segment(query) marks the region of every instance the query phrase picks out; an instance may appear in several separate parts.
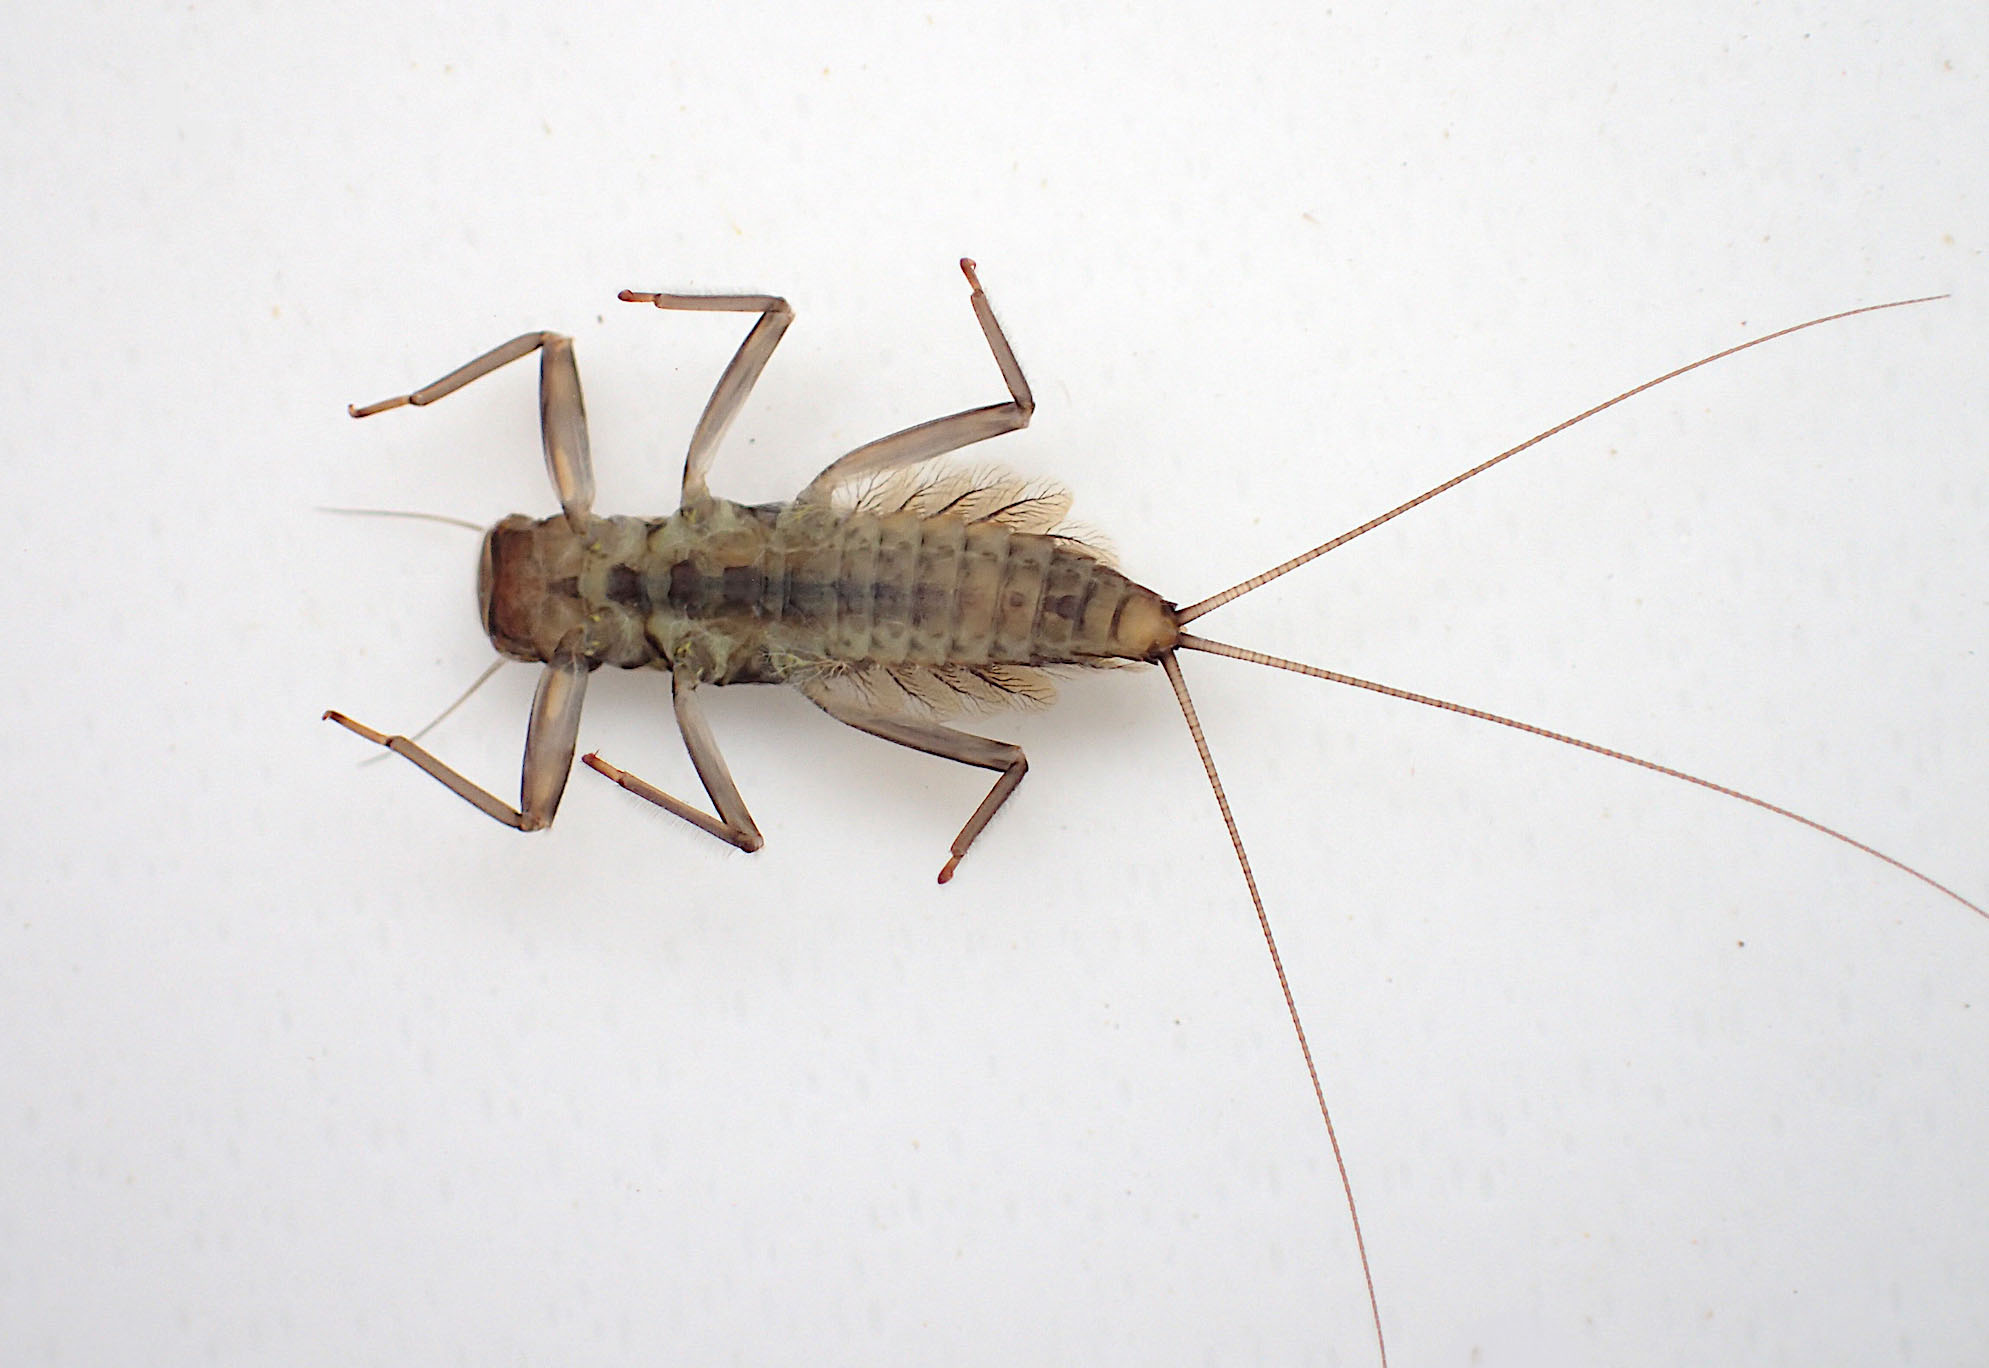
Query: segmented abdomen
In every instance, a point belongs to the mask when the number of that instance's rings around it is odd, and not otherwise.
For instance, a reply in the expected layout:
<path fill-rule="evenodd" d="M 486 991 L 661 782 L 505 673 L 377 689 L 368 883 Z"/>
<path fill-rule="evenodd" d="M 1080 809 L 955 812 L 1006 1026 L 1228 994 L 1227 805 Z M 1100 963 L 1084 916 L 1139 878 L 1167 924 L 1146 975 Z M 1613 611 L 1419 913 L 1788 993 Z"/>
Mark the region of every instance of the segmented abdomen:
<path fill-rule="evenodd" d="M 860 512 L 844 515 L 825 555 L 809 556 L 788 588 L 788 606 L 800 610 L 831 660 L 854 663 L 944 665 L 1079 663 L 1129 653 L 1120 631 L 1128 605 L 1150 596 L 1080 544 L 1047 535 L 1014 532 L 998 524 L 902 512 L 882 516 Z"/>
<path fill-rule="evenodd" d="M 992 517 L 968 518 L 909 509 L 882 512 L 809 504 L 745 506 L 712 499 L 665 519 L 597 518 L 577 534 L 562 519 L 509 519 L 492 533 L 494 595 L 485 615 L 500 650 L 545 658 L 571 631 L 582 631 L 586 656 L 605 665 L 685 669 L 708 683 L 801 681 L 853 671 L 1075 665 L 1154 659 L 1175 643 L 1172 608 L 1107 564 L 1100 552 L 1072 538 L 1017 530 Z"/>

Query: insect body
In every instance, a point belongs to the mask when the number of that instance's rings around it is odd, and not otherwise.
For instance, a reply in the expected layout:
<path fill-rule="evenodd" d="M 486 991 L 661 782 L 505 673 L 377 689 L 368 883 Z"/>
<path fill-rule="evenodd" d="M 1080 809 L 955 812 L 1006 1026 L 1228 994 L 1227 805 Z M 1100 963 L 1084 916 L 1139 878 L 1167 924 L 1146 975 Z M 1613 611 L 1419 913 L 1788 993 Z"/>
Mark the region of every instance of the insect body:
<path fill-rule="evenodd" d="M 844 724 L 906 746 L 1002 773 L 954 842 L 942 882 L 1028 769 L 1020 748 L 958 731 L 935 720 L 963 706 L 1045 701 L 1054 694 L 1044 669 L 1160 660 L 1179 639 L 1171 604 L 1117 572 L 1102 552 L 1057 530 L 1070 501 L 1063 492 L 1000 476 L 918 475 L 930 458 L 1028 423 L 1034 400 L 969 262 L 975 312 L 1011 391 L 1010 401 L 926 423 L 859 448 L 830 465 L 791 504 L 750 507 L 712 497 L 704 479 L 716 446 L 792 316 L 784 300 L 759 296 L 622 295 L 663 308 L 758 311 L 762 316 L 720 379 L 692 441 L 679 512 L 663 520 L 595 517 L 584 413 L 570 339 L 542 332 L 513 340 L 417 393 L 353 411 L 356 416 L 434 400 L 531 351 L 542 352 L 541 398 L 547 461 L 565 511 L 554 519 L 507 518 L 485 534 L 478 592 L 484 628 L 501 654 L 545 665 L 528 735 L 519 808 L 513 809 L 403 738 L 390 738 L 334 713 L 327 715 L 409 758 L 494 818 L 528 831 L 550 824 L 571 766 L 587 672 L 602 665 L 668 670 L 684 742 L 718 815 L 709 815 L 590 754 L 586 762 L 630 790 L 749 852 L 763 841 L 721 758 L 694 696 L 700 684 L 790 683 Z M 835 498 L 851 485 L 868 485 L 853 505 Z"/>
<path fill-rule="evenodd" d="M 1637 386 L 1280 565 L 1183 609 L 1121 574 L 1102 551 L 1062 527 L 1069 500 L 1061 491 L 992 473 L 930 472 L 931 459 L 1028 424 L 1034 408 L 1029 388 L 969 261 L 963 261 L 973 308 L 1011 397 L 906 429 L 844 454 L 786 504 L 746 506 L 711 496 L 705 481 L 718 445 L 793 316 L 776 296 L 693 296 L 623 292 L 621 299 L 672 309 L 758 313 L 759 318 L 718 381 L 689 445 L 679 511 L 662 519 L 596 516 L 584 408 L 570 339 L 546 332 L 517 337 L 419 391 L 352 411 L 355 417 L 433 401 L 512 361 L 539 351 L 545 458 L 564 511 L 548 519 L 511 515 L 485 533 L 478 575 L 483 627 L 501 655 L 542 665 L 526 742 L 519 805 L 515 808 L 446 766 L 409 738 L 382 733 L 334 712 L 325 716 L 409 759 L 494 819 L 527 831 L 551 824 L 571 768 L 588 674 L 603 665 L 668 671 L 679 729 L 715 814 L 697 808 L 590 754 L 584 762 L 628 790 L 748 852 L 763 839 L 724 763 L 697 700 L 702 685 L 788 683 L 840 722 L 888 741 L 1000 774 L 955 838 L 939 877 L 943 883 L 1028 770 L 1021 748 L 954 728 L 942 720 L 963 708 L 1048 702 L 1054 670 L 1160 663 L 1174 688 L 1237 855 L 1331 1141 L 1367 1281 L 1377 1347 L 1385 1363 L 1379 1307 L 1338 1139 L 1254 877 L 1175 657 L 1195 649 L 1351 685 L 1500 724 L 1637 765 L 1780 814 L 1893 865 L 1981 914 L 1984 909 L 1896 860 L 1810 819 L 1710 781 L 1507 717 L 1202 638 L 1183 629 L 1195 619 L 1362 535 L 1573 424 L 1676 375 L 1805 327 L 1913 301 L 1867 306 L 1770 333 Z"/>

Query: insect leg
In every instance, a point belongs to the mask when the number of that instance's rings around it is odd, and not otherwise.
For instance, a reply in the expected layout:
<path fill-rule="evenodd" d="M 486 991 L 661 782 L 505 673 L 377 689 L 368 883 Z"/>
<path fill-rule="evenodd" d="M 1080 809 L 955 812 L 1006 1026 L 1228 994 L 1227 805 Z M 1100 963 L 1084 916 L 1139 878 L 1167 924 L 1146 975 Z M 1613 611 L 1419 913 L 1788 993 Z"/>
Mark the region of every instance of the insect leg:
<path fill-rule="evenodd" d="M 796 502 L 821 501 L 840 485 L 918 463 L 1028 425 L 1035 405 L 1028 383 L 980 285 L 974 261 L 963 258 L 959 264 L 972 287 L 970 302 L 1011 395 L 1011 401 L 960 412 L 890 434 L 845 454 L 817 475 L 799 496 Z"/>
<path fill-rule="evenodd" d="M 706 832 L 749 853 L 759 850 L 764 842 L 723 759 L 694 692 L 696 684 L 685 675 L 673 676 L 673 693 L 676 716 L 688 754 L 719 816 L 713 817 L 590 753 L 582 761 L 625 789 L 692 823 Z"/>
<path fill-rule="evenodd" d="M 687 505 L 707 498 L 706 478 L 720 441 L 763 371 L 782 335 L 793 320 L 793 310 L 783 298 L 763 295 L 686 295 L 622 290 L 617 297 L 626 302 L 649 303 L 658 308 L 689 311 L 758 312 L 761 316 L 730 360 L 708 400 L 689 445 L 682 488 L 682 502 Z"/>
<path fill-rule="evenodd" d="M 384 734 L 332 710 L 323 716 L 411 761 L 450 790 L 496 820 L 524 832 L 548 828 L 556 813 L 572 764 L 587 679 L 587 664 L 577 650 L 564 643 L 542 672 L 532 706 L 522 766 L 520 808 L 514 808 L 448 766 L 408 738 Z"/>
<path fill-rule="evenodd" d="M 996 812 L 1020 784 L 1028 769 L 1025 753 L 1019 746 L 970 734 L 934 722 L 857 706 L 825 691 L 803 688 L 807 696 L 832 717 L 855 729 L 911 749 L 972 766 L 1002 772 L 998 780 L 955 837 L 950 848 L 951 855 L 938 876 L 941 884 L 950 880 L 961 859 Z"/>
<path fill-rule="evenodd" d="M 460 367 L 420 390 L 364 406 L 348 406 L 352 417 L 361 418 L 405 405 L 425 406 L 534 351 L 541 351 L 540 401 L 542 438 L 547 468 L 570 525 L 579 532 L 590 512 L 595 490 L 582 393 L 571 339 L 549 331 L 521 335 Z"/>

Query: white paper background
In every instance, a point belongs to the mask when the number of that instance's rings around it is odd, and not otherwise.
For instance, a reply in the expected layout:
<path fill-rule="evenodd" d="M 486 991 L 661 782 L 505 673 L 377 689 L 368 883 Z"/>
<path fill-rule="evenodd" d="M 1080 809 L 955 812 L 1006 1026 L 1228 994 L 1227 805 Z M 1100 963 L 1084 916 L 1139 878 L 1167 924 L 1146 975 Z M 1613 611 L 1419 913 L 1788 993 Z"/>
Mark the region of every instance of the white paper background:
<path fill-rule="evenodd" d="M 953 260 L 974 254 L 1041 401 L 1035 426 L 985 456 L 1068 481 L 1137 577 L 1186 602 L 1264 567 L 1633 382 L 1770 328 L 1859 303 L 1947 290 L 1951 300 L 1813 331 L 1663 387 L 1206 622 L 1208 632 L 1560 727 L 1790 803 L 1989 899 L 1989 593 L 1988 10 L 1691 6 L 1691 17 L 1586 7 L 475 6 L 14 5 L 3 24 L 6 628 L 0 1021 L 0 1336 L 8 1363 L 1373 1363 L 1374 1343 L 1338 1186 L 1256 928 L 1186 738 L 1158 675 L 1078 680 L 1055 711 L 988 724 L 1029 747 L 1032 777 L 945 891 L 931 878 L 985 779 L 839 731 L 794 696 L 735 690 L 709 712 L 769 844 L 749 860 L 579 773 L 551 834 L 521 839 L 316 718 L 329 705 L 393 730 L 424 722 L 489 659 L 467 599 L 475 541 L 448 528 L 321 515 L 325 503 L 496 515 L 549 511 L 527 365 L 432 408 L 352 424 L 342 406 L 402 391 L 527 328 L 577 336 L 605 512 L 669 508 L 685 437 L 745 321 L 617 306 L 616 288 L 778 290 L 800 313 L 714 475 L 727 495 L 782 498 L 843 448 L 1000 393 Z M 1397 1364 L 1975 1363 L 1989 1334 L 1989 924 L 1904 877 L 1787 823 L 1564 747 L 1201 656 L 1185 662 L 1252 850 L 1342 1132 Z M 582 743 L 681 793 L 692 783 L 655 677 L 596 678 Z M 443 756 L 510 793 L 532 674 L 506 671 L 434 737 Z"/>

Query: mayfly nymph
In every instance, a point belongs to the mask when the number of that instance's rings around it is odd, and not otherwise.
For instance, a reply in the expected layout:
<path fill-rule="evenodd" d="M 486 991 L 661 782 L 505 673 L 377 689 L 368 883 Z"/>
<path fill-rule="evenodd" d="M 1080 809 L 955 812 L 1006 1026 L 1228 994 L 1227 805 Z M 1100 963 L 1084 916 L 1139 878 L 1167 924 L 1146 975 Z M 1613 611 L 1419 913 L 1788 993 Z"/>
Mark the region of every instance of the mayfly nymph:
<path fill-rule="evenodd" d="M 1050 702 L 1056 671 L 1157 663 L 1166 671 L 1194 739 L 1260 923 L 1334 1155 L 1360 1255 L 1379 1358 L 1386 1362 L 1381 1316 L 1347 1171 L 1308 1043 L 1252 871 L 1176 659 L 1182 649 L 1222 655 L 1369 690 L 1499 724 L 1661 773 L 1786 817 L 1888 863 L 1984 916 L 1984 909 L 1921 872 L 1813 819 L 1691 774 L 1501 715 L 1199 637 L 1184 630 L 1195 619 L 1372 530 L 1569 427 L 1683 373 L 1808 327 L 1926 300 L 1866 305 L 1777 330 L 1687 364 L 1608 399 L 1338 536 L 1219 593 L 1182 608 L 1122 574 L 1104 551 L 1064 523 L 1071 500 L 1059 489 L 991 471 L 925 467 L 932 459 L 1027 425 L 1035 409 L 1029 387 L 969 260 L 962 260 L 974 312 L 1011 397 L 898 431 L 840 456 L 788 503 L 749 506 L 713 497 L 705 481 L 718 447 L 794 315 L 779 296 L 622 293 L 620 299 L 670 309 L 759 315 L 718 381 L 690 441 L 678 511 L 664 518 L 597 517 L 584 407 L 571 339 L 548 331 L 519 336 L 413 393 L 350 410 L 355 417 L 432 402 L 513 361 L 540 352 L 541 427 L 547 466 L 563 510 L 550 518 L 510 515 L 484 533 L 477 589 L 484 630 L 501 656 L 542 665 L 529 723 L 516 808 L 442 763 L 410 738 L 381 732 L 333 711 L 324 716 L 408 759 L 497 821 L 529 832 L 551 825 L 573 763 L 587 677 L 601 665 L 667 671 L 680 732 L 715 814 L 706 812 L 589 753 L 583 761 L 624 788 L 747 852 L 763 839 L 723 761 L 696 696 L 703 685 L 789 684 L 842 724 L 912 749 L 998 773 L 996 782 L 956 835 L 938 878 L 944 883 L 1028 770 L 1022 748 L 947 725 L 959 711 Z"/>

